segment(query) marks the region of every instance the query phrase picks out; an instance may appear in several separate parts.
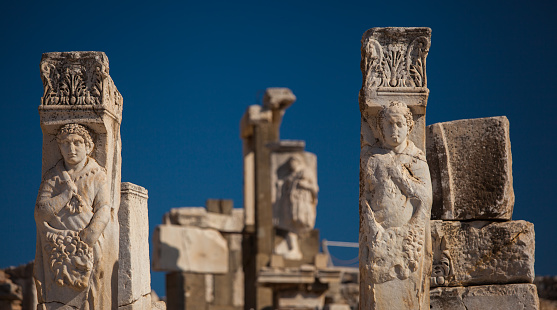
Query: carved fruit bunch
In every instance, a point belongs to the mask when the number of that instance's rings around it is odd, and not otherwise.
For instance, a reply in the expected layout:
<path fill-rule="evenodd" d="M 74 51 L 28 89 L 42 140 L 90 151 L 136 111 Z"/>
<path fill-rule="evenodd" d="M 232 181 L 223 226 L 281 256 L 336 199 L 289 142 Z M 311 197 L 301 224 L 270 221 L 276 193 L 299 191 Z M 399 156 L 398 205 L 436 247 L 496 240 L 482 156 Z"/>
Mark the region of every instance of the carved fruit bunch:
<path fill-rule="evenodd" d="M 410 275 L 418 270 L 420 261 L 423 254 L 422 252 L 424 240 L 420 233 L 423 228 L 418 225 L 404 225 L 406 226 L 390 228 L 376 234 L 373 242 L 368 243 L 369 263 L 367 266 L 374 283 L 383 283 L 397 278 L 401 280 L 407 279 Z"/>
<path fill-rule="evenodd" d="M 92 248 L 82 241 L 79 237 L 78 232 L 74 231 L 63 231 L 63 233 L 47 233 L 48 244 L 45 246 L 45 250 L 50 254 L 50 267 L 54 274 L 56 284 L 60 286 L 69 286 L 75 289 L 81 290 L 88 286 L 89 279 L 93 266 L 93 257 Z"/>

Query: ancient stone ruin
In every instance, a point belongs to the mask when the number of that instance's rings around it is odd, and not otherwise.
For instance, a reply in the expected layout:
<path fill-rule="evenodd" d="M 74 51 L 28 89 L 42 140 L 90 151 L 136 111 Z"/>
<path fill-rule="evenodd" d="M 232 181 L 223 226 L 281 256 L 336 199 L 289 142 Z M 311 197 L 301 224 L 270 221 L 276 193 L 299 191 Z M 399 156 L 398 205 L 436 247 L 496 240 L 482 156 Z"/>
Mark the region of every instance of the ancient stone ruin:
<path fill-rule="evenodd" d="M 34 275 L 37 293 L 38 309 L 57 309 L 63 306 L 74 309 L 151 309 L 147 208 L 147 191 L 142 187 L 129 183 L 121 183 L 121 151 L 120 126 L 122 115 L 123 100 L 110 77 L 108 59 L 103 52 L 44 53 L 40 66 L 44 89 L 39 110 L 43 139 L 42 181 L 35 208 L 35 218 L 37 226 L 37 250 L 34 265 Z"/>
<path fill-rule="evenodd" d="M 512 162 L 509 133 L 509 121 L 504 117 L 496 117 L 439 123 L 425 127 L 425 110 L 428 94 L 426 74 L 426 58 L 430 45 L 431 30 L 427 28 L 372 28 L 365 33 L 362 40 L 362 64 L 363 84 L 360 93 L 360 107 L 362 114 L 362 137 L 360 203 L 360 309 L 539 309 L 539 302 L 534 281 L 534 228 L 532 223 L 511 220 L 514 203 L 512 180 Z M 407 136 L 409 141 L 406 147 L 402 147 Z M 427 165 L 423 154 L 427 154 Z M 429 172 L 424 170 L 429 164 Z"/>
<path fill-rule="evenodd" d="M 431 181 L 425 154 L 425 111 L 429 91 L 425 71 L 426 59 L 430 44 L 431 29 L 427 28 L 373 28 L 366 32 L 362 40 L 362 56 L 361 67 L 364 78 L 359 100 L 361 113 L 360 196 L 360 309 L 429 309 L 429 276 L 431 268 L 431 237 L 429 224 L 432 201 Z"/>
<path fill-rule="evenodd" d="M 318 204 L 317 155 L 306 151 L 304 141 L 280 139 L 280 125 L 285 112 L 297 99 L 288 88 L 267 88 L 261 105 L 250 105 L 240 121 L 244 166 L 244 208 L 235 208 L 231 199 L 208 199 L 205 206 L 171 208 L 153 234 L 153 270 L 166 272 L 166 302 L 157 300 L 150 287 L 148 189 L 121 180 L 121 152 L 120 129 L 123 100 L 110 76 L 107 56 L 101 52 L 44 53 L 40 66 L 44 90 L 39 111 L 43 140 L 42 180 L 35 207 L 38 246 L 34 263 L 0 270 L 0 309 L 117 309 L 276 310 L 423 309 L 540 309 L 539 292 L 542 309 L 557 309 L 557 280 L 553 277 L 534 277 L 534 224 L 512 218 L 514 200 L 509 122 L 505 116 L 437 123 L 427 126 L 425 120 L 428 95 L 426 60 L 431 42 L 431 28 L 372 28 L 362 36 L 362 86 L 359 98 L 361 116 L 359 269 L 333 265 L 325 241 L 320 251 L 319 231 L 315 226 Z"/>

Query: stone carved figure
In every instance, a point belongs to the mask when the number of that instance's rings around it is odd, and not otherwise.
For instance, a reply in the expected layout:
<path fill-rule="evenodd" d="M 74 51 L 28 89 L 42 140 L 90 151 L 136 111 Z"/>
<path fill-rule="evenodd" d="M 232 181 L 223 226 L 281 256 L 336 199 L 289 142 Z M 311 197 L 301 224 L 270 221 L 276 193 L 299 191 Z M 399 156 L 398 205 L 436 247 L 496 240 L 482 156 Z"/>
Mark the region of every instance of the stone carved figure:
<path fill-rule="evenodd" d="M 289 158 L 286 164 L 288 168 L 288 174 L 279 182 L 281 195 L 278 204 L 278 227 L 287 231 L 287 236 L 284 243 L 277 246 L 275 253 L 282 254 L 285 258 L 294 260 L 303 258 L 298 242 L 298 236 L 305 234 L 315 227 L 318 186 L 314 175 L 307 165 L 303 157 L 296 155 Z"/>
<path fill-rule="evenodd" d="M 440 238 L 433 232 L 432 236 L 435 249 L 433 252 L 433 263 L 432 272 L 431 276 L 430 283 L 432 287 L 441 286 L 447 286 L 448 278 L 453 275 L 453 269 L 451 257 L 450 253 L 447 247 L 445 237 Z"/>
<path fill-rule="evenodd" d="M 111 309 L 111 301 L 103 296 L 111 296 L 102 292 L 111 289 L 111 279 L 112 270 L 106 270 L 107 264 L 102 264 L 105 237 L 103 233 L 112 216 L 112 210 L 106 172 L 90 155 L 94 147 L 93 139 L 87 127 L 77 124 L 67 124 L 60 129 L 56 137 L 62 158 L 57 164 L 45 173 L 39 191 L 35 208 L 35 217 L 37 228 L 37 248 L 35 264 L 35 273 L 39 302 L 39 309 L 57 309 L 66 305 L 73 309 Z"/>
<path fill-rule="evenodd" d="M 362 217 L 360 227 L 360 256 L 361 290 L 365 290 L 365 299 L 360 301 L 360 309 L 429 309 L 429 299 L 425 296 L 429 289 L 429 270 L 431 262 L 431 243 L 429 229 L 429 223 L 432 201 L 431 180 L 425 154 L 407 138 L 414 124 L 412 112 L 404 103 L 393 101 L 379 112 L 376 119 L 378 142 L 373 145 L 367 145 L 362 148 L 361 167 L 364 188 L 360 203 Z"/>

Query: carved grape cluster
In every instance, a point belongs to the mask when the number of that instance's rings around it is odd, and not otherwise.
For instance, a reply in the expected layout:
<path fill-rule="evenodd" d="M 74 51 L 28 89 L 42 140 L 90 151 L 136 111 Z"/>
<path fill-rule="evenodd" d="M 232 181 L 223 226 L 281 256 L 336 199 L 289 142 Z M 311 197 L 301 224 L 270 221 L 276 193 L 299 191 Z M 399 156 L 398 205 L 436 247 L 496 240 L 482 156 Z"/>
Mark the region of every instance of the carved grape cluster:
<path fill-rule="evenodd" d="M 63 231 L 63 233 L 48 233 L 47 238 L 48 242 L 44 249 L 50 254 L 50 267 L 54 274 L 56 284 L 60 286 L 69 286 L 73 288 L 81 290 L 87 287 L 93 266 L 93 257 L 92 248 L 82 241 L 79 237 L 78 232 L 74 231 Z"/>
<path fill-rule="evenodd" d="M 397 278 L 402 280 L 407 279 L 410 275 L 418 270 L 423 254 L 422 252 L 424 243 L 423 230 L 423 225 L 415 225 L 409 224 L 402 227 L 389 228 L 382 232 L 376 234 L 372 242 L 368 243 L 369 248 L 368 257 L 369 263 L 366 265 L 371 275 L 373 282 L 378 283 L 383 283 Z"/>
<path fill-rule="evenodd" d="M 424 244 L 423 227 L 420 225 L 411 225 L 410 229 L 408 229 L 404 238 L 403 243 L 403 251 L 405 255 L 408 263 L 408 267 L 412 273 L 418 269 L 419 263 L 421 256 L 420 254 L 422 250 Z"/>

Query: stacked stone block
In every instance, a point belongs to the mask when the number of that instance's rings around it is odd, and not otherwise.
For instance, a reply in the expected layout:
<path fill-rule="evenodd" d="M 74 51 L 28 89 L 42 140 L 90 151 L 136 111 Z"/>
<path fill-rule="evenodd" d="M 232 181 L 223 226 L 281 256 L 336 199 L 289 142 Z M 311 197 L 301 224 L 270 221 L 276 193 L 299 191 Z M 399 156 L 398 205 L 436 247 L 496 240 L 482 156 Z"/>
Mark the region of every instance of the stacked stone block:
<path fill-rule="evenodd" d="M 244 209 L 234 209 L 231 200 L 208 199 L 205 207 L 196 207 L 174 208 L 163 217 L 163 224 L 156 228 L 153 240 L 154 247 L 153 256 L 153 270 L 166 272 L 167 309 L 230 310 L 238 310 L 243 309 L 244 301 L 244 273 L 242 267 L 242 232 L 244 228 Z"/>
<path fill-rule="evenodd" d="M 434 124 L 427 127 L 427 158 L 431 174 L 434 198 L 432 212 L 433 269 L 431 279 L 431 309 L 486 309 L 486 305 L 490 305 L 491 309 L 539 309 L 539 304 L 536 287 L 533 283 L 534 277 L 534 255 L 535 243 L 534 224 L 524 221 L 512 221 L 514 198 L 512 182 L 512 160 L 509 133 L 509 123 L 506 117 L 487 118 L 463 120 Z"/>

